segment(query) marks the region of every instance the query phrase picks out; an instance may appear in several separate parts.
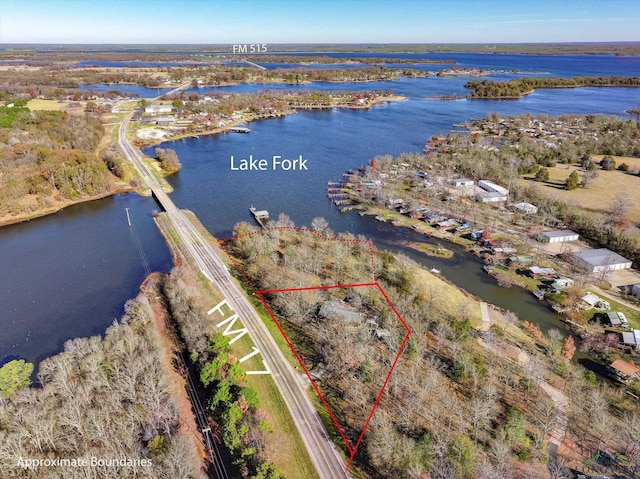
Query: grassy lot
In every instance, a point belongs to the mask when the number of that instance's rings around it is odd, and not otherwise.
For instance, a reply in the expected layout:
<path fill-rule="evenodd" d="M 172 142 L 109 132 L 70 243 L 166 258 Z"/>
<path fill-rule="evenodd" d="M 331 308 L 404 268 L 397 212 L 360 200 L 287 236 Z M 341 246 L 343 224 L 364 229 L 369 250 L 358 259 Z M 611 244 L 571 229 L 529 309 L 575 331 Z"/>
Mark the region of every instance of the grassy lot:
<path fill-rule="evenodd" d="M 552 197 L 570 203 L 578 205 L 589 210 L 601 213 L 607 213 L 617 195 L 623 193 L 629 197 L 631 204 L 626 216 L 630 220 L 640 223 L 640 177 L 616 170 L 612 171 L 598 170 L 598 176 L 585 188 L 578 188 L 569 192 L 562 186 L 572 171 L 577 170 L 582 178 L 582 170 L 574 165 L 566 165 L 562 164 L 552 168 L 548 168 L 551 180 L 547 183 L 535 182 L 536 186 L 542 191 Z M 519 181 L 523 186 L 532 184 L 531 179 L 523 179 Z M 635 164 L 640 165 L 640 159 L 634 159 L 627 161 L 630 165 Z M 617 164 L 621 163 L 616 159 Z"/>
<path fill-rule="evenodd" d="M 620 312 L 624 313 L 629 323 L 629 327 L 632 329 L 640 329 L 640 312 L 630 308 L 620 303 L 607 297 L 600 296 L 605 300 L 610 303 L 611 307 L 610 311 Z M 583 311 L 583 315 L 586 321 L 592 318 L 594 314 L 599 313 L 605 313 L 608 311 L 592 309 Z M 596 296 L 599 293 L 595 292 Z"/>
<path fill-rule="evenodd" d="M 435 294 L 436 293 L 441 303 L 439 307 L 454 316 L 462 304 L 468 305 L 468 315 L 471 321 L 473 327 L 477 327 L 481 321 L 480 302 L 452 284 L 437 275 L 427 272 L 426 270 L 420 269 L 417 274 L 418 274 L 417 282 L 423 291 Z"/>
<path fill-rule="evenodd" d="M 64 109 L 72 102 L 68 101 L 47 100 L 41 99 L 33 99 L 28 101 L 26 106 L 32 111 L 46 110 L 51 111 L 59 111 Z"/>

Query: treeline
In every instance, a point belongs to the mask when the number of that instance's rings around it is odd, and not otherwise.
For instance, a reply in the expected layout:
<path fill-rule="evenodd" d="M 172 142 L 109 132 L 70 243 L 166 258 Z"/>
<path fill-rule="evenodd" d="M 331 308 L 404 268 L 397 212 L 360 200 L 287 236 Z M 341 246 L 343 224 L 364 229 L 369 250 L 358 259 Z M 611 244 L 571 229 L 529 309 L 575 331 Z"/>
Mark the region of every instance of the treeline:
<path fill-rule="evenodd" d="M 19 214 L 50 206 L 57 200 L 69 200 L 107 192 L 111 188 L 112 179 L 107 164 L 96 156 L 96 150 L 104 134 L 104 130 L 99 120 L 91 116 L 73 115 L 57 111 L 30 111 L 25 107 L 8 108 L 3 106 L 0 110 L 0 123 L 5 127 L 0 130 L 0 205 L 0 215 Z"/>
<path fill-rule="evenodd" d="M 607 76 L 603 77 L 584 77 L 562 78 L 534 77 L 513 79 L 506 82 L 496 82 L 488 80 L 478 81 L 470 81 L 465 84 L 465 88 L 471 89 L 470 98 L 479 99 L 519 98 L 540 88 L 563 88 L 586 87 L 640 87 L 640 77 L 628 77 Z"/>
<path fill-rule="evenodd" d="M 207 306 L 204 299 L 195 286 L 198 282 L 194 273 L 184 268 L 175 267 L 163 283 L 163 293 L 166 299 L 172 320 L 177 326 L 177 330 L 199 374 L 208 396 L 208 408 L 218 425 L 218 435 L 232 455 L 234 463 L 239 469 L 242 477 L 254 479 L 279 479 L 281 475 L 274 465 L 269 462 L 265 453 L 265 435 L 270 429 L 266 414 L 259 407 L 259 401 L 256 391 L 246 385 L 244 381 L 246 374 L 235 357 L 230 354 L 229 339 L 217 332 L 214 324 L 208 323 Z"/>
<path fill-rule="evenodd" d="M 136 71 L 77 68 L 70 69 L 66 68 L 43 68 L 38 70 L 10 69 L 0 71 L 0 84 L 5 84 L 27 86 L 53 86 L 63 88 L 76 88 L 85 84 L 117 84 L 121 83 L 128 84 L 136 84 L 149 87 L 158 87 L 162 80 L 158 78 L 157 69 L 150 69 L 146 71 Z"/>
<path fill-rule="evenodd" d="M 203 79 L 205 85 L 220 85 L 238 83 L 288 83 L 295 84 L 315 81 L 327 82 L 389 81 L 397 78 L 403 74 L 402 69 L 391 68 L 379 66 L 362 68 L 336 69 L 327 68 L 323 69 L 302 67 L 294 68 L 280 68 L 272 70 L 259 70 L 254 67 L 223 66 L 203 66 L 196 69 L 192 68 L 168 68 L 170 78 L 179 81 L 194 77 Z M 421 70 L 411 70 L 415 75 L 428 76 L 432 73 Z"/>
<path fill-rule="evenodd" d="M 555 405 L 535 386 L 536 371 L 523 372 L 511 363 L 482 349 L 472 338 L 471 320 L 477 306 L 459 291 L 439 281 L 425 281 L 424 273 L 408 258 L 376 250 L 374 261 L 378 279 L 411 330 L 410 340 L 373 417 L 355 460 L 356 465 L 372 478 L 446 477 L 458 479 L 516 477 L 516 469 L 533 470 L 544 460 L 544 438 L 555 420 Z M 357 437 L 366 419 L 384 378 L 403 337 L 403 329 L 375 288 L 355 288 L 348 291 L 301 292 L 271 295 L 267 298 L 295 346 L 307 364 L 349 438 Z M 258 288 L 281 288 L 290 285 L 336 284 L 344 280 L 371 281 L 370 253 L 351 236 L 338 237 L 348 241 L 323 241 L 309 233 L 295 236 L 288 228 L 248 234 L 228 245 Z M 361 321 L 331 322 L 321 305 L 329 299 L 364 313 Z M 247 224 L 238 224 L 233 234 L 247 233 L 255 229 Z M 316 230 L 331 234 L 325 221 L 314 220 Z M 290 219 L 281 215 L 273 226 L 292 226 Z"/>
<path fill-rule="evenodd" d="M 177 399 L 173 396 L 169 376 L 161 361 L 161 347 L 146 305 L 133 300 L 126 303 L 124 316 L 107 329 L 103 340 L 98 336 L 71 340 L 65 343 L 64 352 L 43 361 L 37 374 L 42 387 L 23 389 L 14 394 L 9 402 L 0 402 L 0 476 L 16 478 L 66 478 L 70 477 L 204 479 L 197 451 L 181 427 Z M 147 466 L 129 467 L 44 467 L 28 469 L 19 465 L 19 459 L 65 459 L 84 458 L 90 461 L 92 457 L 109 460 L 128 458 L 148 461 Z"/>
<path fill-rule="evenodd" d="M 390 91 L 369 91 L 365 92 L 343 91 L 324 91 L 302 90 L 289 91 L 285 90 L 272 90 L 266 89 L 257 93 L 237 94 L 230 94 L 218 92 L 208 93 L 207 96 L 213 98 L 213 102 L 202 102 L 197 101 L 202 97 L 195 92 L 182 92 L 179 97 L 184 101 L 183 108 L 191 113 L 205 113 L 230 115 L 235 112 L 245 110 L 254 113 L 265 113 L 286 112 L 296 108 L 313 107 L 332 107 L 344 104 L 349 104 L 359 99 L 370 100 L 394 96 Z"/>
<path fill-rule="evenodd" d="M 379 64 L 383 63 L 390 64 L 455 64 L 456 60 L 442 59 L 409 58 L 387 57 L 334 57 L 325 55 L 321 56 L 287 55 L 266 54 L 259 54 L 255 55 L 242 55 L 238 57 L 232 57 L 241 61 L 246 60 L 259 63 L 286 63 L 290 64 L 305 63 L 330 64 Z"/>

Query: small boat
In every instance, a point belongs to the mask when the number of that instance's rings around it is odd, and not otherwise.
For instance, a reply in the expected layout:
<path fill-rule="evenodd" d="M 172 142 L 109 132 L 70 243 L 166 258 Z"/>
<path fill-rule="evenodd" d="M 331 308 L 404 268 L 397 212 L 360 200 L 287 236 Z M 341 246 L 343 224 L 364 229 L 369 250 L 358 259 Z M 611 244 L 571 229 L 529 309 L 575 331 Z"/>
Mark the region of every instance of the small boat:
<path fill-rule="evenodd" d="M 386 219 L 382 216 L 379 215 L 374 218 L 378 221 L 385 222 L 386 222 Z"/>
<path fill-rule="evenodd" d="M 543 291 L 539 291 L 539 290 L 537 291 L 533 291 L 532 293 L 537 299 L 542 300 L 544 299 L 545 294 Z"/>
<path fill-rule="evenodd" d="M 434 274 L 441 274 L 441 270 L 436 268 L 430 268 L 429 271 L 430 272 Z"/>

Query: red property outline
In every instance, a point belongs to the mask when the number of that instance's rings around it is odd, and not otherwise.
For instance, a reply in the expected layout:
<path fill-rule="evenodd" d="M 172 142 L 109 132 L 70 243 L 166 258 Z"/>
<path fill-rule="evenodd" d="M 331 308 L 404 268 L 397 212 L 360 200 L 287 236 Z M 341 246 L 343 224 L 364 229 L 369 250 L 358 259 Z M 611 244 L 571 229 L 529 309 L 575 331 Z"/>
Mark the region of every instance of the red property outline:
<path fill-rule="evenodd" d="M 350 458 L 345 470 L 345 475 L 353 461 L 357 451 L 399 359 L 410 336 L 410 329 L 378 282 L 375 267 L 372 243 L 368 240 L 333 238 L 328 238 L 313 230 L 307 228 L 288 226 L 259 229 L 257 230 L 230 238 L 218 239 L 219 246 L 226 252 L 236 269 L 258 297 L 285 340 L 290 349 L 306 375 L 341 436 L 350 455 Z M 362 430 L 356 443 L 353 447 L 347 438 L 328 404 L 277 319 L 264 298 L 265 294 L 315 290 L 357 288 L 358 287 L 376 287 L 383 297 L 404 328 L 406 333 L 391 366 Z M 309 232 L 324 241 L 338 241 L 366 243 L 369 248 L 373 277 L 373 282 L 369 283 L 338 285 L 331 285 L 265 290 L 259 290 L 253 284 L 225 246 L 225 243 L 253 234 L 261 234 L 265 231 L 287 229 L 300 232 Z"/>

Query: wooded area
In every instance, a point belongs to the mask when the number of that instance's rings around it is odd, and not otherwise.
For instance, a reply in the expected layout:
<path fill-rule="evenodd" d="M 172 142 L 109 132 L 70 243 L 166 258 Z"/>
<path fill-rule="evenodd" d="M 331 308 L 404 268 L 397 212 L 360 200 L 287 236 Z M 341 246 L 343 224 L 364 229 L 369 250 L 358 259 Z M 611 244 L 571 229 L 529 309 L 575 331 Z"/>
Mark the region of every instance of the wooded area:
<path fill-rule="evenodd" d="M 640 77 L 625 77 L 607 76 L 605 77 L 583 77 L 563 78 L 533 77 L 513 79 L 506 82 L 497 82 L 489 80 L 475 81 L 469 81 L 463 86 L 472 90 L 468 97 L 476 99 L 519 98 L 537 89 L 548 88 L 602 87 L 640 87 Z"/>
<path fill-rule="evenodd" d="M 212 318 L 207 315 L 207 305 L 204 297 L 195 286 L 199 283 L 194 272 L 185 267 L 175 267 L 168 276 L 163 286 L 163 291 L 170 313 L 172 322 L 200 376 L 200 380 L 206 389 L 208 408 L 219 427 L 215 433 L 229 450 L 232 456 L 234 464 L 239 469 L 241 476 L 253 479 L 278 479 L 282 476 L 265 455 L 265 436 L 270 430 L 267 414 L 259 408 L 259 399 L 255 390 L 247 386 L 245 381 L 246 373 L 230 351 L 229 339 L 218 332 Z"/>
<path fill-rule="evenodd" d="M 136 300 L 126 303 L 124 317 L 106 330 L 104 340 L 98 336 L 70 340 L 65 343 L 64 352 L 44 360 L 40 365 L 38 377 L 42 387 L 21 389 L 8 401 L 0 401 L 0 476 L 20 478 L 66 478 L 70 477 L 176 479 L 201 479 L 205 477 L 200 469 L 200 460 L 191 442 L 180 427 L 176 398 L 172 395 L 168 374 L 160 358 L 160 341 L 146 305 Z M 61 466 L 26 469 L 19 465 L 18 459 L 87 458 L 93 457 L 103 459 L 149 459 L 151 466 L 125 467 L 100 467 L 78 468 Z"/>
<path fill-rule="evenodd" d="M 110 169 L 114 174 L 124 176 L 124 170 L 115 149 L 109 150 L 102 159 L 98 156 L 96 151 L 104 135 L 104 129 L 99 119 L 89 115 L 73 115 L 59 111 L 31 111 L 16 100 L 14 107 L 0 106 L 0 213 L 0 217 L 24 214 L 54 207 L 58 202 L 83 198 L 107 193 L 113 188 L 116 177 L 110 173 Z"/>
<path fill-rule="evenodd" d="M 478 303 L 469 298 L 456 299 L 445 282 L 425 282 L 425 272 L 407 258 L 382 251 L 375 251 L 375 266 L 380 283 L 411 329 L 410 339 L 356 457 L 356 465 L 371 477 L 418 478 L 428 472 L 432 478 L 510 478 L 546 467 L 545 443 L 558 415 L 555 404 L 540 388 L 541 377 L 557 365 L 576 390 L 575 395 L 592 394 L 581 381 L 580 371 L 564 361 L 555 335 L 545 336 L 533 325 L 529 325 L 529 337 L 522 335 L 515 319 L 484 334 L 472 328 Z M 310 292 L 266 294 L 266 298 L 317 381 L 349 438 L 360 432 L 380 382 L 371 380 L 390 367 L 388 351 L 397 350 L 400 336 L 379 297 L 370 290 L 355 288 L 349 291 L 338 289 L 328 293 Z M 369 254 L 364 254 L 359 243 L 340 241 L 321 241 L 312 234 L 295 234 L 289 229 L 268 230 L 247 234 L 255 229 L 246 223 L 239 223 L 233 232 L 244 236 L 227 244 L 257 288 L 285 288 L 293 283 L 299 286 L 339 283 L 340 275 L 348 281 L 367 282 L 370 278 Z M 521 367 L 497 352 L 508 350 L 514 346 L 532 355 L 532 361 Z M 282 214 L 271 226 L 292 226 L 291 220 Z M 326 315 L 327 302 L 333 309 L 338 303 L 338 321 Z M 565 477 L 567 470 L 559 464 L 554 479 Z M 608 398 L 598 413 L 608 417 Z M 583 424 L 583 413 L 576 409 L 576 424 Z M 316 221 L 324 233 L 331 234 L 324 223 Z M 472 338 L 481 336 L 486 346 L 482 347 Z M 354 310 L 362 315 L 361 321 L 353 319 Z"/>

